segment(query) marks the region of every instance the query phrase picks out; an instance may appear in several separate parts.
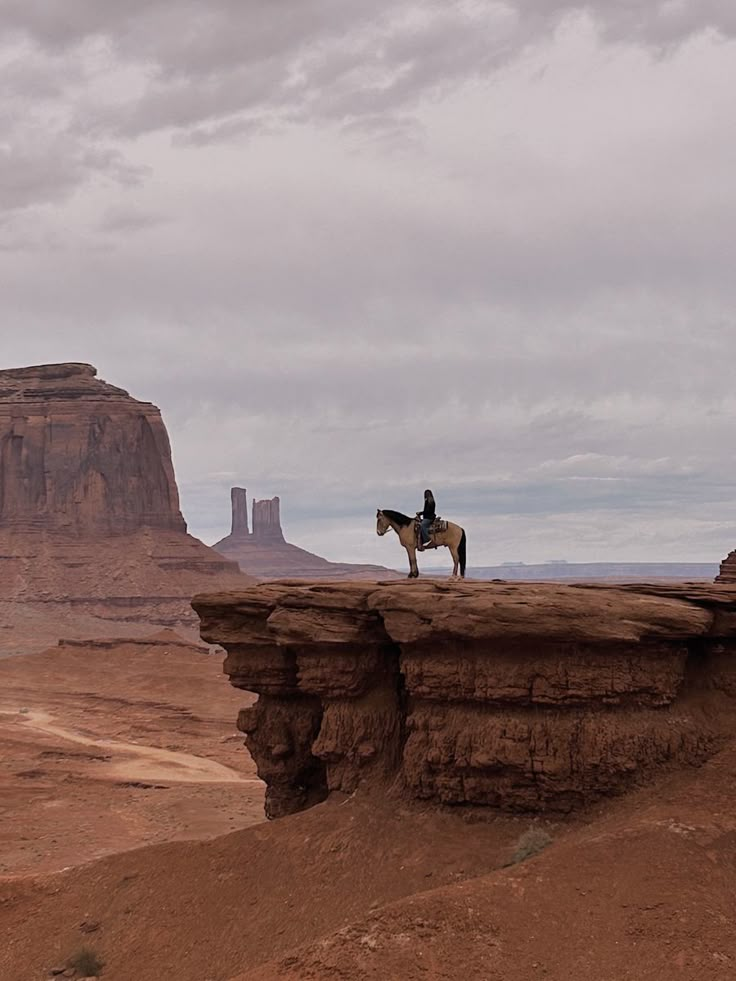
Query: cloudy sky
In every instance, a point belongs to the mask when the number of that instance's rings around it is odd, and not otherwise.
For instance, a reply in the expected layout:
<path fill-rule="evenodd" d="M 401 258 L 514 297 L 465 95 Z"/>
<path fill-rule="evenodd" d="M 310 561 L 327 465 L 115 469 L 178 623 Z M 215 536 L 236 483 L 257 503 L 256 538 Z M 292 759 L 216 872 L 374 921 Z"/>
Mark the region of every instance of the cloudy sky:
<path fill-rule="evenodd" d="M 92 362 L 104 378 L 161 407 L 170 432 L 185 514 L 194 533 L 211 543 L 227 531 L 230 484 L 242 484 L 260 498 L 280 493 L 286 537 L 332 558 L 402 565 L 397 543 L 374 536 L 375 507 L 417 510 L 425 486 L 433 487 L 441 512 L 468 528 L 470 564 L 520 560 L 718 560 L 736 545 L 736 315 L 736 4 L 731 0 L 505 0 L 371 0 L 0 0 L 0 363 L 4 367 L 67 360 Z"/>

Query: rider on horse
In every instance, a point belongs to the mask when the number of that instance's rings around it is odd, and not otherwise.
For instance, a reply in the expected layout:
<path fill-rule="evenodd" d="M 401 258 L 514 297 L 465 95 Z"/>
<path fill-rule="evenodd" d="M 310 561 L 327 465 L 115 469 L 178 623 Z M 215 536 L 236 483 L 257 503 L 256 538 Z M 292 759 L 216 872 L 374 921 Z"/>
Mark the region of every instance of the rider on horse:
<path fill-rule="evenodd" d="M 424 497 L 423 510 L 417 513 L 417 517 L 421 517 L 420 526 L 420 536 L 421 534 L 420 548 L 433 547 L 431 537 L 430 530 L 436 518 L 436 506 L 434 497 L 430 489 L 424 490 Z"/>

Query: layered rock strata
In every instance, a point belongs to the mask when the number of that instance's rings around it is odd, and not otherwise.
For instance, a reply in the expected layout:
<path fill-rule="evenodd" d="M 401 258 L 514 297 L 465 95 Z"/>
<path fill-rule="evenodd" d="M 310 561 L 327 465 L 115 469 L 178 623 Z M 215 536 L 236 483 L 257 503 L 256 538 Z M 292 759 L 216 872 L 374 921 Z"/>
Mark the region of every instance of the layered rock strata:
<path fill-rule="evenodd" d="M 736 550 L 732 550 L 720 565 L 720 569 L 715 581 L 719 583 L 729 583 L 736 584 Z"/>
<path fill-rule="evenodd" d="M 143 527 L 186 533 L 186 528 L 180 509 L 168 437 L 158 407 L 132 399 L 125 391 L 99 380 L 92 365 L 64 364 L 0 371 L 0 528 L 18 531 L 55 531 L 86 537 L 131 533 Z"/>
<path fill-rule="evenodd" d="M 333 562 L 285 541 L 281 523 L 279 497 L 252 502 L 252 533 L 248 526 L 247 491 L 243 488 L 231 488 L 232 522 L 231 534 L 213 546 L 216 551 L 239 564 L 242 571 L 263 580 L 286 578 L 327 579 L 360 579 L 399 578 L 399 574 L 382 566 Z"/>
<path fill-rule="evenodd" d="M 98 378 L 94 366 L 83 364 L 59 364 L 0 371 L 0 627 L 14 628 L 20 604 L 42 606 L 54 617 L 72 609 L 87 616 L 175 624 L 192 622 L 188 600 L 197 589 L 235 587 L 252 581 L 240 574 L 237 566 L 188 534 L 180 508 L 168 436 L 159 409 Z"/>
<path fill-rule="evenodd" d="M 711 754 L 736 727 L 736 589 L 711 586 L 592 587 L 551 584 L 424 583 L 265 584 L 237 593 L 201 595 L 194 600 L 203 639 L 227 649 L 224 669 L 234 686 L 259 693 L 257 704 L 242 711 L 237 722 L 267 786 L 267 815 L 274 818 L 306 807 L 334 791 L 351 793 L 361 784 L 382 780 L 400 784 L 413 797 L 448 804 L 474 804 L 529 811 L 567 811 L 623 789 L 663 764 L 696 764 Z"/>

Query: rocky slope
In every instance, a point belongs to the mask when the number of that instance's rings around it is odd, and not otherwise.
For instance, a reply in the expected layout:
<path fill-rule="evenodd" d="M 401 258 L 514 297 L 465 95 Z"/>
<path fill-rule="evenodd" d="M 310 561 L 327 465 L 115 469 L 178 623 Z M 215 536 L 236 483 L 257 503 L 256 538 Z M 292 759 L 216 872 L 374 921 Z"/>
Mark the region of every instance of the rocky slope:
<path fill-rule="evenodd" d="M 232 529 L 230 534 L 213 546 L 216 551 L 239 564 L 241 570 L 262 580 L 286 578 L 339 580 L 358 579 L 399 578 L 399 573 L 384 567 L 366 564 L 335 563 L 290 543 L 286 542 L 281 526 L 279 498 L 253 502 L 252 519 L 252 532 L 248 526 L 247 493 L 245 489 L 236 487 L 231 489 L 232 515 Z"/>
<path fill-rule="evenodd" d="M 241 712 L 238 723 L 267 787 L 267 814 L 275 817 L 307 807 L 334 791 L 350 793 L 363 784 L 398 781 L 412 797 L 437 803 L 490 805 L 511 810 L 565 812 L 625 788 L 663 764 L 697 764 L 717 750 L 736 722 L 736 588 L 712 586 L 589 587 L 545 584 L 425 583 L 264 584 L 241 592 L 196 597 L 193 604 L 201 618 L 203 639 L 226 647 L 225 669 L 233 685 L 260 694 L 257 704 Z"/>
<path fill-rule="evenodd" d="M 0 626 L 13 630 L 20 604 L 41 605 L 52 617 L 70 610 L 93 617 L 175 624 L 192 622 L 187 600 L 196 589 L 242 586 L 247 580 L 236 566 L 188 534 L 180 509 L 168 436 L 158 409 L 97 378 L 92 365 L 61 364 L 0 371 Z"/>

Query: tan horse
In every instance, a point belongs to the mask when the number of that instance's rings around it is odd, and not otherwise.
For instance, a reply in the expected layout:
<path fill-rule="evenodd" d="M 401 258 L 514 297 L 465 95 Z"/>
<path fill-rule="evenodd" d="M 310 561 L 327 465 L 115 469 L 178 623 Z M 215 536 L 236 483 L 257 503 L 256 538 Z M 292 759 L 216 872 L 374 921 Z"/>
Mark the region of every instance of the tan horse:
<path fill-rule="evenodd" d="M 401 543 L 408 553 L 410 569 L 408 578 L 417 578 L 419 574 L 416 558 L 416 548 L 418 520 L 396 511 L 387 509 L 377 509 L 377 535 L 383 536 L 392 528 L 398 535 Z M 458 525 L 448 521 L 446 531 L 433 533 L 430 547 L 447 546 L 452 554 L 454 565 L 452 577 L 458 577 L 458 567 L 460 577 L 465 578 L 466 556 L 466 535 L 464 529 Z"/>

